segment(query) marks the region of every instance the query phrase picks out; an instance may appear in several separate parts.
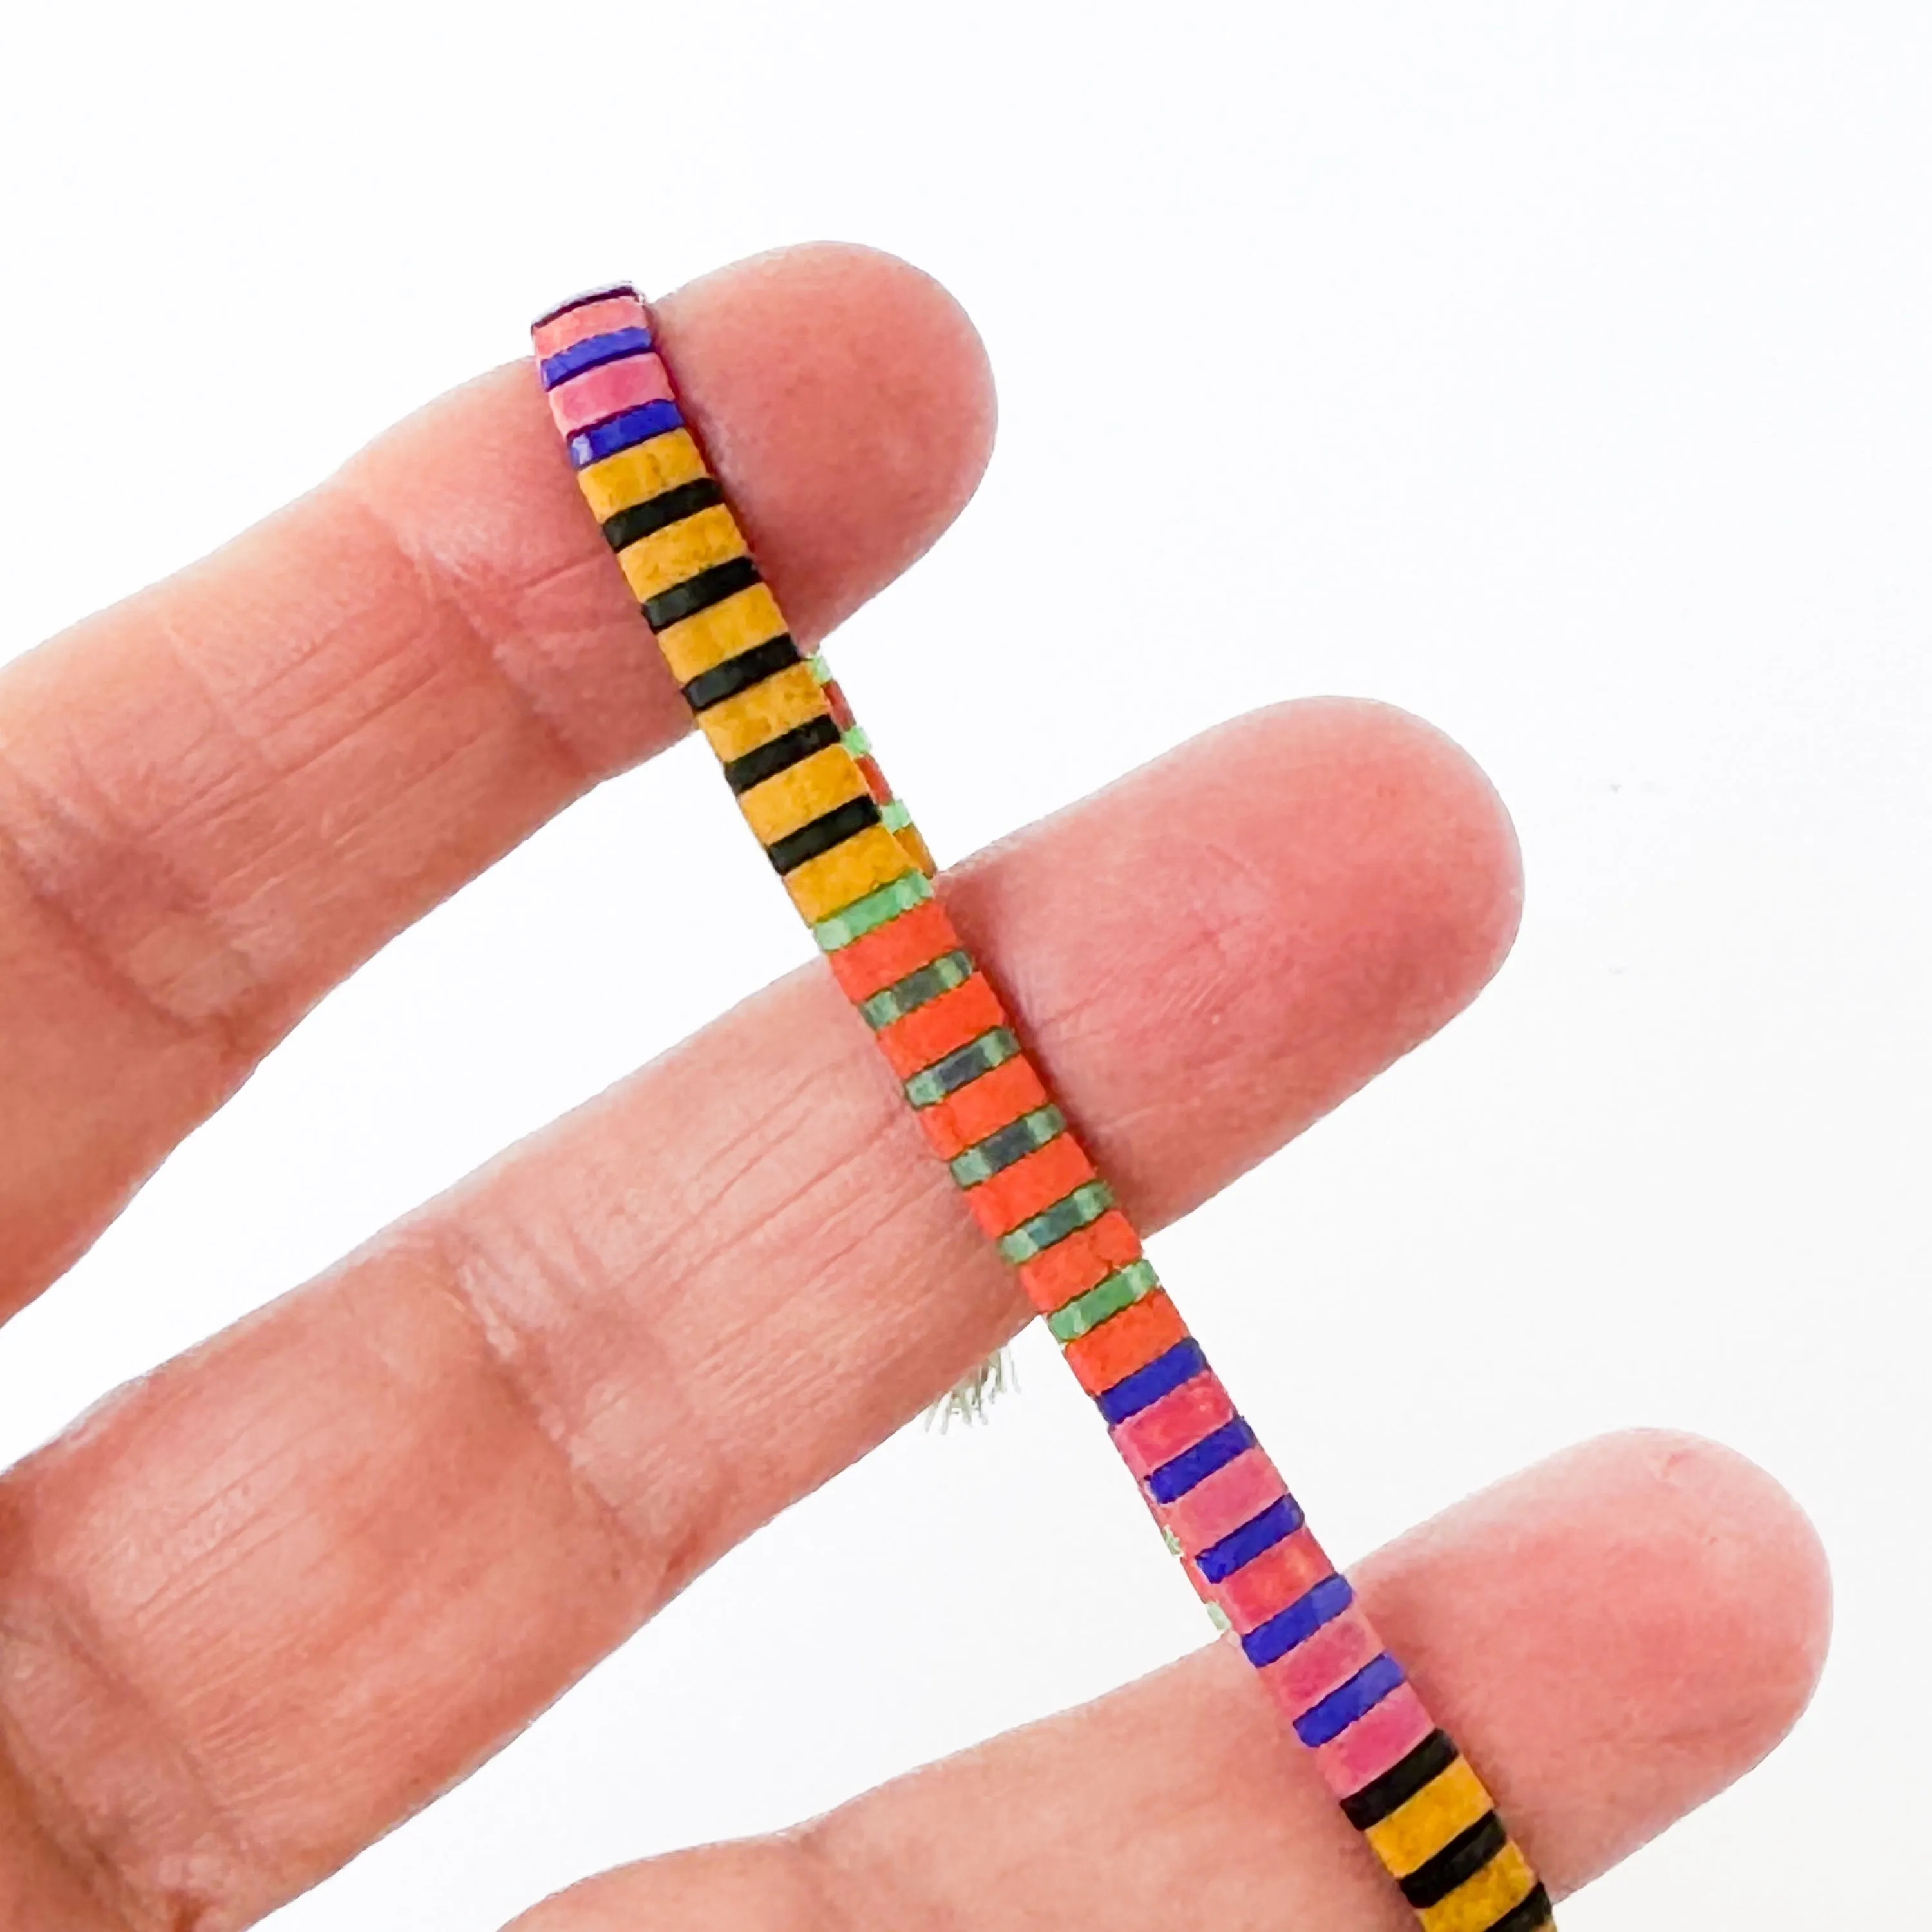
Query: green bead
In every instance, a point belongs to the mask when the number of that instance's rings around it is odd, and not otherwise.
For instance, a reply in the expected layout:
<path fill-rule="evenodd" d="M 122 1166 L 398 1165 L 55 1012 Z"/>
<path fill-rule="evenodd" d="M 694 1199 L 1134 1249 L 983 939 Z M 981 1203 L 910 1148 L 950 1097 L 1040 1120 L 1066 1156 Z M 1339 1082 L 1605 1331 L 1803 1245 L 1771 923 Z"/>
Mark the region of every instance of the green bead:
<path fill-rule="evenodd" d="M 952 1160 L 949 1165 L 955 1181 L 962 1188 L 974 1187 L 1049 1142 L 1065 1130 L 1065 1121 L 1058 1107 L 1050 1104 L 1035 1110 L 995 1132 Z"/>
<path fill-rule="evenodd" d="M 1120 1270 L 1047 1317 L 1048 1331 L 1063 1345 L 1071 1342 L 1145 1296 L 1160 1285 L 1151 1264 L 1143 1258 Z"/>
<path fill-rule="evenodd" d="M 831 952 L 852 943 L 932 897 L 931 887 L 924 874 L 914 869 L 876 889 L 814 925 L 812 932 L 822 952 Z"/>
<path fill-rule="evenodd" d="M 999 1026 L 951 1053 L 904 1083 L 903 1090 L 909 1102 L 916 1109 L 933 1106 L 1018 1054 L 1020 1050 L 1017 1040 L 1008 1028 Z"/>
<path fill-rule="evenodd" d="M 970 957 L 963 951 L 954 950 L 920 968 L 862 1002 L 858 1010 L 870 1028 L 876 1031 L 960 985 L 971 975 L 973 967 Z"/>
<path fill-rule="evenodd" d="M 1016 1264 L 1027 1262 L 1071 1234 L 1095 1221 L 1114 1204 L 1111 1190 L 1103 1181 L 1094 1180 L 1084 1184 L 1000 1238 L 998 1246 L 1004 1259 Z"/>

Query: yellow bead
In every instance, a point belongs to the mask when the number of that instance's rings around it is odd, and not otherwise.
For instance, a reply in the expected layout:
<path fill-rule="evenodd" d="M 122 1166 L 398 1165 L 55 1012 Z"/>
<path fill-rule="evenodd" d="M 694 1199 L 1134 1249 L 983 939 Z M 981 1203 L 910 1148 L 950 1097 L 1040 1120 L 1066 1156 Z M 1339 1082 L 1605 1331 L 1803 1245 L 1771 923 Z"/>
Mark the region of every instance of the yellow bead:
<path fill-rule="evenodd" d="M 728 763 L 814 718 L 826 714 L 829 708 L 808 665 L 800 663 L 701 712 L 697 722 L 720 762 Z"/>
<path fill-rule="evenodd" d="M 788 626 L 768 586 L 761 583 L 750 586 L 695 614 L 668 626 L 658 634 L 658 642 L 676 680 L 682 685 L 720 663 L 784 632 Z"/>
<path fill-rule="evenodd" d="M 768 846 L 848 800 L 867 794 L 865 779 L 850 754 L 835 742 L 742 794 L 738 802 L 761 844 Z"/>
<path fill-rule="evenodd" d="M 1528 1896 L 1537 1881 L 1522 1853 L 1511 1842 L 1486 1867 L 1436 1904 L 1420 1910 L 1418 1915 L 1425 1932 L 1486 1932 L 1496 1920 Z"/>
<path fill-rule="evenodd" d="M 1407 1876 L 1492 1809 L 1492 1801 L 1468 1761 L 1458 1757 L 1432 1780 L 1364 1834 L 1369 1844 L 1388 1870 L 1398 1878 Z"/>
<path fill-rule="evenodd" d="M 619 552 L 619 562 L 633 592 L 641 603 L 714 566 L 746 554 L 747 545 L 728 508 L 722 505 L 709 507 L 654 532 Z"/>
<path fill-rule="evenodd" d="M 909 823 L 897 829 L 894 835 L 920 870 L 929 877 L 935 876 L 938 869 L 935 860 L 916 826 Z"/>
<path fill-rule="evenodd" d="M 916 869 L 892 834 L 875 824 L 786 874 L 784 882 L 797 909 L 807 921 L 816 924 L 875 890 Z"/>
<path fill-rule="evenodd" d="M 585 468 L 577 475 L 580 490 L 600 524 L 619 512 L 709 473 L 695 443 L 687 431 L 680 428 L 621 452 Z"/>

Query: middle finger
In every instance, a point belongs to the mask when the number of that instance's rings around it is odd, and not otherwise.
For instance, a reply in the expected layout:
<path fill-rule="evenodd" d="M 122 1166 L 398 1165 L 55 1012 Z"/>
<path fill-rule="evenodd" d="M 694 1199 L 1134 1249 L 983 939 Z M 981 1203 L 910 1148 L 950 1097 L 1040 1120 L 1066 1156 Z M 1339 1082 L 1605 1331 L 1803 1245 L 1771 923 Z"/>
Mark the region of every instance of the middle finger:
<path fill-rule="evenodd" d="M 735 1540 L 869 1447 L 1024 1318 L 1018 1291 L 982 1241 L 826 974 L 814 968 L 786 980 L 302 1291 L 156 1376 L 10 1478 L 3 1502 L 18 1540 L 0 1611 L 12 1638 L 0 1714 L 29 1774 L 98 1851 L 104 1838 L 135 1920 L 239 1926 L 320 1876 L 487 1752 Z M 964 871 L 946 890 L 966 942 L 986 960 L 1136 1221 L 1150 1228 L 1193 1206 L 1439 1024 L 1487 977 L 1514 928 L 1514 847 L 1492 794 L 1455 749 L 1399 713 L 1334 704 L 1290 706 L 1224 728 Z"/>

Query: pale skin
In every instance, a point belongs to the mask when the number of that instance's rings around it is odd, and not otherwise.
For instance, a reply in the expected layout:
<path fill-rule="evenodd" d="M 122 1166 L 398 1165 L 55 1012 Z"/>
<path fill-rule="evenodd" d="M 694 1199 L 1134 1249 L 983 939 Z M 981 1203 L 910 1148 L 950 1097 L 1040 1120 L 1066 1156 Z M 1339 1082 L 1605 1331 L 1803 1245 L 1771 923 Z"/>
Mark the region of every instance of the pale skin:
<path fill-rule="evenodd" d="M 815 966 L 782 981 L 234 1330 L 158 1371 L 5 1476 L 0 1498 L 0 1924 L 76 1932 L 228 1932 L 305 1888 L 476 1765 L 724 1550 L 912 1416 L 1026 1316 L 828 976 Z M 43 1291 L 328 986 L 596 782 L 667 746 L 688 722 L 576 490 L 527 368 L 488 375 L 401 425 L 318 491 L 184 574 L 77 627 L 0 674 L 0 1293 L 10 1312 Z M 1493 972 L 1515 929 L 1520 879 L 1510 824 L 1479 771 L 1430 728 L 1385 707 L 1324 700 L 1243 718 L 954 870 L 943 890 L 1130 1214 L 1150 1230 L 1193 1208 L 1454 1016 Z M 1710 1444 L 1649 1433 L 1588 1443 L 1453 1508 L 1357 1567 L 1370 1613 L 1484 1774 L 1554 1892 L 1572 1890 L 1742 1774 L 1796 1719 L 1823 1658 L 1829 1592 L 1815 1537 L 1769 1478 Z M 866 1932 L 930 1924 L 994 1932 L 1107 1920 L 1113 1932 L 1257 1928 L 1395 1932 L 1408 1916 L 1234 1657 L 1213 1646 L 1136 1685 L 866 1795 L 790 1834 L 656 1859 L 595 1879 L 518 1918 L 519 1932 Z M 806 249 L 721 272 L 664 302 L 662 328 L 693 410 L 800 638 L 815 640 L 930 544 L 974 488 L 991 443 L 992 389 L 973 331 L 946 295 L 904 266 L 856 250 Z"/>

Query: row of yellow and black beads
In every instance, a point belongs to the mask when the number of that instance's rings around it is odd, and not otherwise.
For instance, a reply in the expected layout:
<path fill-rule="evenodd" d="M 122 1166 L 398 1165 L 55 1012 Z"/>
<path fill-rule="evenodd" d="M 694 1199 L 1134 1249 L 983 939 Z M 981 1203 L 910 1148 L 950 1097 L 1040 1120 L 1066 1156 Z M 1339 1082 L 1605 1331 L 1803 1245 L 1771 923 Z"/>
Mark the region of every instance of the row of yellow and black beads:
<path fill-rule="evenodd" d="M 1430 1718 L 1161 1288 L 1133 1231 L 1074 1136 L 926 880 L 932 865 L 818 659 L 802 662 L 682 421 L 641 306 L 629 290 L 601 291 L 545 318 L 536 331 L 547 389 L 589 500 L 754 831 L 900 1080 L 923 1129 L 1064 1351 L 1198 1592 L 1242 1651 L 1429 1932 L 1536 1932 L 1551 1924 L 1548 1895 L 1505 1831 L 1476 1774 Z"/>

